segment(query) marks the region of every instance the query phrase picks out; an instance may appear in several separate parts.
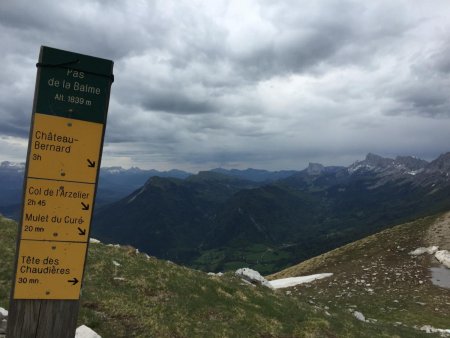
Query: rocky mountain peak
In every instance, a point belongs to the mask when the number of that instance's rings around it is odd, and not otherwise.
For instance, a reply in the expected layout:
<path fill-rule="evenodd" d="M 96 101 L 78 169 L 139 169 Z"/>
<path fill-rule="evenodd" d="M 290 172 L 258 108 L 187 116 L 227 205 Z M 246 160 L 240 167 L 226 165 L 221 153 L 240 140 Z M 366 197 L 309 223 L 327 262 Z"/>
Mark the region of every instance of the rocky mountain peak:
<path fill-rule="evenodd" d="M 438 158 L 428 164 L 427 169 L 435 170 L 439 171 L 450 172 L 450 152 L 447 152 L 447 153 L 440 155 Z"/>
<path fill-rule="evenodd" d="M 428 162 L 424 160 L 415 157 L 409 156 L 397 156 L 395 160 L 395 164 L 403 166 L 406 168 L 412 170 L 419 170 L 424 168 L 427 166 Z"/>
<path fill-rule="evenodd" d="M 348 167 L 349 173 L 353 173 L 361 170 L 370 171 L 378 171 L 383 170 L 393 165 L 394 161 L 393 159 L 383 157 L 372 153 L 368 153 L 365 158 L 365 159 L 361 161 L 357 161 Z"/>
<path fill-rule="evenodd" d="M 355 172 L 362 169 L 367 171 L 371 171 L 387 173 L 394 174 L 409 174 L 413 175 L 424 170 L 428 166 L 428 162 L 424 160 L 411 156 L 397 156 L 395 159 L 387 158 L 371 153 L 369 153 L 363 161 L 358 161 L 351 165 L 348 169 L 350 173 Z"/>
<path fill-rule="evenodd" d="M 323 172 L 325 168 L 322 164 L 316 163 L 309 163 L 309 164 L 306 170 L 309 175 L 319 175 Z"/>
<path fill-rule="evenodd" d="M 389 166 L 393 164 L 394 160 L 390 158 L 385 158 L 381 156 L 372 153 L 368 153 L 366 156 L 365 160 L 363 161 L 366 165 L 370 165 L 379 168 L 384 168 Z"/>

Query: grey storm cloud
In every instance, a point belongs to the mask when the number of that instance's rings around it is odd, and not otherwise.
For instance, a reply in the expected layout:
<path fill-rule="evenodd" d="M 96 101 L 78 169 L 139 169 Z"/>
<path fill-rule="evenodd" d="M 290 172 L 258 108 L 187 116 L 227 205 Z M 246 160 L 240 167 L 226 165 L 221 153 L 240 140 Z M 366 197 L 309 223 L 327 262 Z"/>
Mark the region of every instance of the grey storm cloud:
<path fill-rule="evenodd" d="M 188 113 L 198 114 L 211 112 L 216 110 L 212 102 L 198 100 L 194 97 L 178 92 L 175 90 L 169 90 L 156 90 L 147 92 L 145 98 L 142 98 L 141 103 L 142 108 L 148 110 L 169 112 L 170 113 Z"/>
<path fill-rule="evenodd" d="M 115 60 L 115 81 L 112 88 L 105 147 L 104 164 L 135 165 L 165 169 L 174 167 L 196 170 L 213 166 L 262 167 L 269 169 L 298 169 L 312 161 L 328 164 L 348 164 L 370 151 L 388 155 L 414 155 L 428 159 L 449 150 L 446 133 L 450 127 L 450 97 L 447 93 L 450 85 L 450 4 L 446 0 L 411 4 L 400 0 L 371 2 L 326 0 L 306 2 L 290 1 L 113 1 L 16 1 L 0 2 L 0 42 L 3 46 L 0 73 L 0 149 L 15 149 L 0 152 L 0 159 L 19 159 L 25 156 L 39 46 L 45 45 Z M 426 141 L 416 135 L 428 135 Z"/>
<path fill-rule="evenodd" d="M 439 88 L 427 86 L 418 86 L 418 87 L 409 89 L 405 94 L 403 100 L 406 107 L 410 106 L 412 111 L 413 109 L 417 114 L 426 116 L 439 117 L 450 117 L 450 100 L 447 88 Z"/>

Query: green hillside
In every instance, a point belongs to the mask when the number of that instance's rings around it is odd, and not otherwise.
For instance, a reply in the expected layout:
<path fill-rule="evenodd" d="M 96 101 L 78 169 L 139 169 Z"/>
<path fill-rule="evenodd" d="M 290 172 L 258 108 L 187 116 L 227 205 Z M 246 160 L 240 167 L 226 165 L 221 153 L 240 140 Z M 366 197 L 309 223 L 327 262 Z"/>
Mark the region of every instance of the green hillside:
<path fill-rule="evenodd" d="M 433 336 L 411 328 L 393 325 L 389 320 L 372 323 L 361 322 L 354 317 L 345 306 L 329 306 L 328 311 L 324 306 L 327 302 L 310 304 L 310 298 L 302 295 L 289 295 L 284 291 L 246 284 L 230 273 L 220 276 L 210 276 L 203 272 L 186 268 L 137 253 L 130 247 L 116 247 L 91 243 L 81 302 L 82 306 L 78 323 L 87 325 L 104 337 L 289 337 L 428 337 Z M 0 306 L 7 308 L 14 255 L 16 224 L 10 220 L 0 219 L 0 256 L 2 260 L 0 267 Z M 120 264 L 117 268 L 112 261 Z M 330 299 L 333 304 L 336 300 Z"/>
<path fill-rule="evenodd" d="M 331 278 L 320 280 L 308 286 L 299 286 L 291 291 L 301 298 L 319 304 L 329 304 L 331 310 L 335 308 L 352 308 L 361 312 L 367 317 L 385 322 L 400 323 L 399 325 L 416 326 L 430 325 L 437 328 L 450 329 L 450 290 L 432 285 L 430 267 L 440 266 L 438 262 L 432 255 L 426 254 L 412 257 L 409 253 L 419 247 L 428 247 L 436 244 L 442 249 L 450 249 L 450 214 L 448 213 L 403 224 L 357 241 L 306 261 L 270 276 L 269 279 L 282 278 L 313 274 L 321 272 L 330 272 L 334 274 Z"/>

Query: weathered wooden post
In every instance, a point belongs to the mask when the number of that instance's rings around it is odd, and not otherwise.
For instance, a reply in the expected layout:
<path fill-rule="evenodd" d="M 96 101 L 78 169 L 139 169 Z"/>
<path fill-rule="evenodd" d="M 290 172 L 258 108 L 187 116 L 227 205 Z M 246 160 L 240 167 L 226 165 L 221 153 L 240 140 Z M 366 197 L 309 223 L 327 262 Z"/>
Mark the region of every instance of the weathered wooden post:
<path fill-rule="evenodd" d="M 74 337 L 79 306 L 79 300 L 89 240 L 90 228 L 99 173 L 111 85 L 113 81 L 113 61 L 41 46 L 39 59 L 26 166 L 21 219 L 19 223 L 16 257 L 15 274 L 11 295 L 7 333 L 7 338 L 55 338 Z"/>

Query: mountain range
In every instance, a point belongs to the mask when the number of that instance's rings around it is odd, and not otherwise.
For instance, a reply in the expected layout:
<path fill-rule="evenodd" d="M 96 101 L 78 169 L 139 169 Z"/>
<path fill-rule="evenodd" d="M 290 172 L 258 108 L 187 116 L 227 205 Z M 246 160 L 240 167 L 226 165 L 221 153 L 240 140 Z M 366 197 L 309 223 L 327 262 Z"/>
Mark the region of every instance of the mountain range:
<path fill-rule="evenodd" d="M 179 170 L 162 171 L 152 170 L 145 170 L 134 167 L 128 169 L 124 169 L 120 167 L 102 167 L 100 170 L 99 181 L 96 199 L 96 205 L 99 206 L 114 202 L 128 195 L 141 186 L 152 176 L 167 177 L 186 178 L 192 174 Z M 25 163 L 17 163 L 5 161 L 0 163 L 0 213 L 8 217 L 18 220 L 20 215 L 22 193 L 25 168 Z"/>
<path fill-rule="evenodd" d="M 99 208 L 94 218 L 93 235 L 105 241 L 132 245 L 150 254 L 203 270 L 214 271 L 227 270 L 246 265 L 265 273 L 273 272 L 398 223 L 445 210 L 450 207 L 450 153 L 444 154 L 430 162 L 407 156 L 391 159 L 368 153 L 366 158 L 347 167 L 332 166 L 328 167 L 315 163 L 300 171 L 271 173 L 254 170 L 229 170 L 217 169 L 192 175 L 184 179 L 152 177 L 141 187 L 128 196 L 116 202 Z"/>
<path fill-rule="evenodd" d="M 447 209 L 450 205 L 450 152 L 430 162 L 409 156 L 399 156 L 393 159 L 369 153 L 364 160 L 358 161 L 349 166 L 325 166 L 313 162 L 303 170 L 270 171 L 255 169 L 238 170 L 218 168 L 193 174 L 178 170 L 163 172 L 133 168 L 108 167 L 101 169 L 92 234 L 105 241 L 132 245 L 150 254 L 204 270 L 213 271 L 233 269 L 245 264 L 265 273 L 270 273 L 398 223 Z M 0 213 L 18 220 L 25 165 L 2 161 L 0 165 Z"/>

